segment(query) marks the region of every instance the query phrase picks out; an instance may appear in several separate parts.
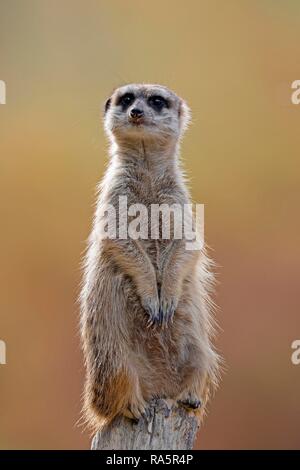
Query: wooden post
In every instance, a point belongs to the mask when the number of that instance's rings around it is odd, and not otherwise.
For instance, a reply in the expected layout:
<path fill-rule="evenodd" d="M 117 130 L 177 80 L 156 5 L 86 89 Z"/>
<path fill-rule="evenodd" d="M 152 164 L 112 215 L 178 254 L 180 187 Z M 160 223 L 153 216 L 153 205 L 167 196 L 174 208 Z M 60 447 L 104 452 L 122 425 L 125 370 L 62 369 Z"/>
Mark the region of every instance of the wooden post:
<path fill-rule="evenodd" d="M 149 406 L 150 414 L 149 418 L 142 417 L 137 423 L 124 417 L 118 417 L 110 424 L 97 433 L 94 437 L 92 443 L 92 450 L 188 450 L 192 449 L 195 440 L 198 427 L 198 421 L 194 414 L 181 407 L 172 407 L 171 410 L 165 400 L 160 399 L 155 399 L 150 402 Z"/>

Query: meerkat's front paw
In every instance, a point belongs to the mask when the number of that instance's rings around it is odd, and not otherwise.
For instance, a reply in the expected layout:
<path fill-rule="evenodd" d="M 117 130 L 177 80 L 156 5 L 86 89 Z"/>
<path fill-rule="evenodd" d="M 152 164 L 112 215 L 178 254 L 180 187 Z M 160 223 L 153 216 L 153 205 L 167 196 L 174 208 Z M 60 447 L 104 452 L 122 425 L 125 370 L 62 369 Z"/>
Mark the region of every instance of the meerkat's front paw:
<path fill-rule="evenodd" d="M 153 324 L 158 322 L 159 320 L 159 301 L 158 296 L 154 297 L 145 297 L 141 299 L 141 302 L 144 309 L 148 315 L 149 317 L 149 324 Z"/>
<path fill-rule="evenodd" d="M 165 295 L 162 291 L 160 299 L 159 312 L 159 323 L 163 325 L 163 324 L 167 324 L 168 322 L 173 320 L 173 317 L 178 304 L 178 300 L 176 296 L 169 296 Z"/>

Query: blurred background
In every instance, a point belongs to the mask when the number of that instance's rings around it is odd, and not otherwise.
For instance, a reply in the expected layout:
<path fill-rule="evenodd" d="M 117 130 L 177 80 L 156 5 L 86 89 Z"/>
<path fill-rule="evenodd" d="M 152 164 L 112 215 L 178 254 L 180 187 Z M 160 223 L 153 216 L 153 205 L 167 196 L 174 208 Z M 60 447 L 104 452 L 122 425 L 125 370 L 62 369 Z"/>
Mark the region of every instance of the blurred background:
<path fill-rule="evenodd" d="M 194 120 L 183 142 L 183 159 L 190 179 L 194 201 L 205 204 L 205 236 L 218 265 L 216 301 L 219 306 L 218 319 L 221 329 L 217 342 L 227 364 L 227 370 L 198 438 L 196 449 L 300 448 L 300 367 L 291 363 L 291 342 L 300 338 L 299 257 L 300 107 L 291 103 L 291 83 L 300 77 L 300 3 L 294 0 L 167 1 L 109 0 L 0 0 L 0 77 L 7 85 L 7 105 L 0 105 L 0 209 L 1 231 L 0 310 L 0 338 L 7 344 L 7 365 L 0 365 L 0 447 L 4 449 L 88 449 L 90 444 L 89 434 L 77 426 L 84 375 L 78 333 L 78 307 L 76 303 L 80 279 L 80 261 L 90 229 L 96 185 L 107 164 L 107 145 L 102 128 L 102 104 L 114 87 L 127 82 L 158 82 L 171 87 L 191 105 Z"/>

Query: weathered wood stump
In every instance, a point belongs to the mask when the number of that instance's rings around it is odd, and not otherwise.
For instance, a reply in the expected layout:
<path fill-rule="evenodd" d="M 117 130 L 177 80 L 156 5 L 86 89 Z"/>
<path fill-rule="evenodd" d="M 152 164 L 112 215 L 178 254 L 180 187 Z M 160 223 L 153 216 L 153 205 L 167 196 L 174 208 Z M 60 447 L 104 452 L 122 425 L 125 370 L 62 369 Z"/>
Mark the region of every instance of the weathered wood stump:
<path fill-rule="evenodd" d="M 142 417 L 137 423 L 124 417 L 118 417 L 111 423 L 96 434 L 93 439 L 92 444 L 92 450 L 188 450 L 192 449 L 195 440 L 198 427 L 198 421 L 194 414 L 187 411 L 181 407 L 174 406 L 170 409 L 165 401 L 161 399 L 151 400 L 149 407 L 150 411 L 149 418 Z"/>

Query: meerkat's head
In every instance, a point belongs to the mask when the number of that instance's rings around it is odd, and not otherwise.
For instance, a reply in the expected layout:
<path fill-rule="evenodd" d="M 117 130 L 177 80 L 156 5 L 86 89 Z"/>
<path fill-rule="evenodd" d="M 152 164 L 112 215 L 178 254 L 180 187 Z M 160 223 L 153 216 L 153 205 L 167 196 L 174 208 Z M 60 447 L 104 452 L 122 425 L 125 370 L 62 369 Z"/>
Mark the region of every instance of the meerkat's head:
<path fill-rule="evenodd" d="M 117 140 L 154 139 L 164 142 L 178 140 L 188 125 L 190 114 L 189 108 L 183 100 L 165 86 L 154 84 L 129 84 L 121 87 L 115 90 L 110 98 L 106 101 L 104 121 L 105 129 L 109 137 Z"/>

